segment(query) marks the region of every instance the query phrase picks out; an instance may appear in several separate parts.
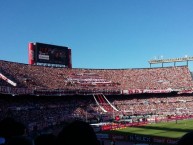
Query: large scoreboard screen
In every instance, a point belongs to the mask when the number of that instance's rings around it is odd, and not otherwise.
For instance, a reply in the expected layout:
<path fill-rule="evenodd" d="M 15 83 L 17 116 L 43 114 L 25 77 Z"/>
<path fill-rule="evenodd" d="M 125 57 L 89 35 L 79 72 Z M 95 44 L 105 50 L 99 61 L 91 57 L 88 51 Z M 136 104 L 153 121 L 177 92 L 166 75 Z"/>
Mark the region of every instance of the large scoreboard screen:
<path fill-rule="evenodd" d="M 53 45 L 49 44 L 39 43 L 30 43 L 29 46 L 29 64 L 38 64 L 36 63 L 50 64 L 65 65 L 67 67 L 71 67 L 71 49 L 67 48 L 69 47 Z"/>
<path fill-rule="evenodd" d="M 58 46 L 46 44 L 38 43 L 36 43 L 36 48 L 35 57 L 37 62 L 42 63 L 47 63 L 58 64 L 62 64 L 66 65 L 68 61 L 68 47 Z"/>

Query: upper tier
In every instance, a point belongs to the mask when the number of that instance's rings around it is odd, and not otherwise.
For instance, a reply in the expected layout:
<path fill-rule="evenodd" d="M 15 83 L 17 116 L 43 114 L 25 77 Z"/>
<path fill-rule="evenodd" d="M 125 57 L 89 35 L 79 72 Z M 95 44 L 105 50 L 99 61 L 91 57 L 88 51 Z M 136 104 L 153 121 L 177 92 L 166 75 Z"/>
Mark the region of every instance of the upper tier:
<path fill-rule="evenodd" d="M 0 73 L 8 78 L 8 79 L 17 84 L 16 87 L 22 88 L 26 88 L 34 90 L 42 89 L 51 90 L 59 89 L 64 90 L 71 90 L 75 89 L 82 90 L 80 89 L 87 90 L 128 90 L 132 89 L 163 90 L 170 89 L 174 90 L 189 89 L 193 89 L 193 82 L 189 68 L 186 66 L 169 67 L 151 68 L 129 69 L 93 69 L 71 68 L 73 69 L 65 68 L 56 68 L 43 66 L 31 65 L 13 62 L 5 61 L 0 60 Z M 0 79 L 0 86 L 7 86 L 14 87 L 14 86 L 2 79 Z"/>

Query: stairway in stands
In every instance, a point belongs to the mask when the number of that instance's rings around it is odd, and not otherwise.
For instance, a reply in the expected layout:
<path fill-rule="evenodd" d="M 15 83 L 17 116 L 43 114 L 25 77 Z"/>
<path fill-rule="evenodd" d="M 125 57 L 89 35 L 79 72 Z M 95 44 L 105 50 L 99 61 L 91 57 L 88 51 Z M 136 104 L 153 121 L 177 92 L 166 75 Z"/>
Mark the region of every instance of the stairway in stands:
<path fill-rule="evenodd" d="M 104 111 L 102 112 L 109 112 L 118 111 L 118 109 L 116 109 L 116 107 L 110 103 L 106 97 L 102 94 L 96 94 L 98 95 L 93 95 L 93 96 L 95 100 L 95 101 L 99 107 Z"/>

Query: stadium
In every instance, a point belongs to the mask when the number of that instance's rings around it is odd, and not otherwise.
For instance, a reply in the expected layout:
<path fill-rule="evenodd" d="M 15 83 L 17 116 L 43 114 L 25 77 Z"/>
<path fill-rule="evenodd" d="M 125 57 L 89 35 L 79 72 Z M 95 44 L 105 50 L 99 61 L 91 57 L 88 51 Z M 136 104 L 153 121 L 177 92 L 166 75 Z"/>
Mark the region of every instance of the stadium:
<path fill-rule="evenodd" d="M 157 128 L 147 125 L 152 125 L 164 123 L 173 126 L 169 123 L 178 124 L 182 121 L 191 121 L 193 117 L 193 83 L 192 74 L 188 67 L 188 60 L 192 62 L 192 57 L 163 60 L 154 60 L 150 61 L 150 66 L 155 63 L 179 62 L 183 61 L 187 62 L 187 65 L 180 66 L 158 67 L 152 68 L 106 69 L 73 68 L 71 60 L 71 51 L 68 47 L 64 47 L 40 43 L 29 43 L 29 64 L 0 60 L 0 121 L 9 116 L 13 117 L 22 122 L 27 126 L 27 131 L 29 135 L 39 134 L 47 132 L 54 132 L 65 123 L 75 120 L 82 120 L 90 123 L 93 127 L 101 143 L 106 145 L 112 142 L 133 145 L 138 143 L 149 144 L 175 144 L 182 135 L 191 130 L 190 126 L 176 137 L 173 137 L 134 133 L 123 134 L 119 132 L 127 128 L 131 129 L 133 128 Z"/>

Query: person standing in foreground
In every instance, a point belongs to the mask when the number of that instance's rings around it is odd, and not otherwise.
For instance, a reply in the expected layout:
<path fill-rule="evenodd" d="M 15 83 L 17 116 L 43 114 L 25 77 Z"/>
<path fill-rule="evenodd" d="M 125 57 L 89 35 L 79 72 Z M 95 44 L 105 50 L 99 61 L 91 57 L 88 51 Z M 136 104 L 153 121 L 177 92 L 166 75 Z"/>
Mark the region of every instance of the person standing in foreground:
<path fill-rule="evenodd" d="M 87 123 L 83 121 L 75 120 L 77 121 L 74 121 L 68 125 L 64 127 L 63 128 L 59 133 L 57 137 L 57 141 L 58 145 L 78 145 L 76 144 L 83 145 L 99 145 L 99 142 L 97 138 L 93 128 Z"/>

